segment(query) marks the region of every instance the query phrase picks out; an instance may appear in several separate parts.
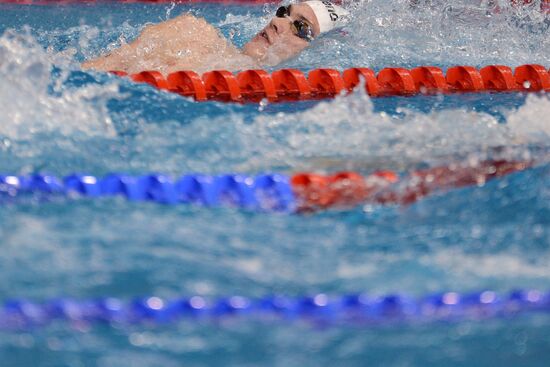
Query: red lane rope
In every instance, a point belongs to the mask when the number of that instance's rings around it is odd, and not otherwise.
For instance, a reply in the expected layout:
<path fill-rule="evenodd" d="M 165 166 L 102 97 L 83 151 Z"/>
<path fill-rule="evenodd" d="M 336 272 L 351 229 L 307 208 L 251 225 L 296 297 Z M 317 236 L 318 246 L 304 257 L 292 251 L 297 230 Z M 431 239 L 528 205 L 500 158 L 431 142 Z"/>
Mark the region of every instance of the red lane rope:
<path fill-rule="evenodd" d="M 291 183 L 298 205 L 297 211 L 308 212 L 332 208 L 348 208 L 366 203 L 407 205 L 413 203 L 430 194 L 438 191 L 475 185 L 481 185 L 490 180 L 524 170 L 532 166 L 534 162 L 524 161 L 486 160 L 472 166 L 464 166 L 456 165 L 436 167 L 413 172 L 401 178 L 395 173 L 391 171 L 378 171 L 366 177 L 354 172 L 341 172 L 331 175 L 322 175 L 314 173 L 300 173 L 292 176 Z"/>
<path fill-rule="evenodd" d="M 529 64 L 519 66 L 513 71 L 511 67 L 500 65 L 488 65 L 478 70 L 471 66 L 456 66 L 449 68 L 445 74 L 440 68 L 432 66 L 422 66 L 410 70 L 397 67 L 384 68 L 377 74 L 370 68 L 350 68 L 341 73 L 337 70 L 323 68 L 310 71 L 307 76 L 298 69 L 281 69 L 270 74 L 263 70 L 246 70 L 235 75 L 225 70 L 210 71 L 200 75 L 192 71 L 180 71 L 169 74 L 166 78 L 158 71 L 145 71 L 128 76 L 135 82 L 147 83 L 162 90 L 173 92 L 186 97 L 192 97 L 197 101 L 213 100 L 227 102 L 257 102 L 264 99 L 274 102 L 331 98 L 343 92 L 352 92 L 364 79 L 366 92 L 372 97 L 389 96 L 407 96 L 421 94 L 484 92 L 550 92 L 550 70 L 541 65 Z M 124 71 L 110 71 L 115 75 L 126 76 Z"/>

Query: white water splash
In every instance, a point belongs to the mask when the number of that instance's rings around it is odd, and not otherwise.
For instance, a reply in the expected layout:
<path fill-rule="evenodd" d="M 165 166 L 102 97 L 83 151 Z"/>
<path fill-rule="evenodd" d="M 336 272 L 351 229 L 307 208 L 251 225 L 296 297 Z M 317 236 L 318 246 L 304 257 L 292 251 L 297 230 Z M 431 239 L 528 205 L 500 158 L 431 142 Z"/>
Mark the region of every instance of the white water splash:
<path fill-rule="evenodd" d="M 491 158 L 514 159 L 530 159 L 530 144 L 548 148 L 548 137 L 549 124 L 543 119 L 550 114 L 550 100 L 544 96 L 531 95 L 522 107 L 505 111 L 506 121 L 500 122 L 492 115 L 460 108 L 425 113 L 409 110 L 401 110 L 402 116 L 393 116 L 383 112 L 375 111 L 371 100 L 363 91 L 351 95 L 320 103 L 312 108 L 301 112 L 257 115 L 252 121 L 238 109 L 226 115 L 212 118 L 198 117 L 184 127 L 178 123 L 148 124 L 136 138 L 136 147 L 141 147 L 131 163 L 136 170 L 145 168 L 178 173 L 182 171 L 215 172 L 231 170 L 242 172 L 273 170 L 297 171 L 302 170 L 363 169 L 367 170 L 384 168 L 407 169 L 420 163 L 438 165 L 458 158 L 472 160 Z M 168 157 L 163 153 L 167 148 L 170 152 Z"/>
<path fill-rule="evenodd" d="M 242 144 L 253 150 L 242 168 L 258 167 L 267 161 L 274 165 L 307 168 L 312 165 L 318 168 L 344 162 L 361 162 L 365 165 L 395 165 L 404 166 L 417 162 L 428 162 L 449 156 L 477 154 L 496 148 L 541 144 L 548 144 L 550 124 L 545 116 L 550 115 L 550 101 L 547 97 L 532 95 L 520 109 L 508 112 L 507 123 L 499 123 L 494 116 L 461 108 L 424 113 L 402 109 L 403 117 L 392 116 L 382 112 L 375 112 L 371 100 L 363 91 L 352 95 L 321 103 L 307 111 L 291 114 L 280 113 L 274 118 L 270 116 L 259 116 L 253 125 L 242 125 Z"/>
<path fill-rule="evenodd" d="M 550 96 L 544 96 L 529 95 L 525 104 L 516 111 L 511 112 L 507 118 L 507 124 L 510 131 L 515 137 L 517 142 L 521 142 L 547 144 L 550 142 Z"/>
<path fill-rule="evenodd" d="M 473 0 L 452 0 L 422 1 L 418 7 L 412 7 L 409 0 L 388 1 L 384 0 L 373 0 L 349 4 L 353 15 L 350 22 L 340 32 L 332 32 L 317 39 L 308 49 L 295 59 L 285 63 L 284 67 L 301 67 L 305 68 L 328 67 L 342 68 L 359 66 L 379 68 L 388 66 L 449 65 L 473 65 L 502 64 L 512 66 L 530 63 L 550 64 L 550 16 L 542 14 L 536 6 L 515 8 L 502 6 L 498 12 L 491 9 L 489 5 L 480 5 L 481 1 Z"/>
<path fill-rule="evenodd" d="M 250 15 L 235 15 L 231 13 L 228 13 L 225 18 L 225 19 L 221 21 L 216 24 L 217 27 L 220 27 L 228 25 L 240 24 L 244 22 L 252 20 Z"/>
<path fill-rule="evenodd" d="M 70 89 L 62 85 L 70 70 L 71 60 L 62 54 L 52 54 L 47 52 L 29 35 L 7 31 L 0 39 L 0 94 L 0 135 L 14 139 L 27 138 L 36 132 L 58 131 L 65 135 L 77 131 L 89 134 L 113 135 L 114 131 L 106 104 L 109 98 L 119 96 L 117 84 L 84 86 L 77 89 Z M 54 64 L 62 66 L 62 75 L 57 79 L 52 78 L 52 68 Z"/>

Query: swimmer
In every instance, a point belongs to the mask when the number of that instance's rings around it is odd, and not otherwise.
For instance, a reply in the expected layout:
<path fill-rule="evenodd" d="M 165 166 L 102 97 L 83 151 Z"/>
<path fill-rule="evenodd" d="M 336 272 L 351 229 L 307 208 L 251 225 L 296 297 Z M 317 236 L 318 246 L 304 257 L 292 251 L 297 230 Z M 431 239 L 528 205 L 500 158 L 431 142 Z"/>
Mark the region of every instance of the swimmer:
<path fill-rule="evenodd" d="M 328 1 L 311 0 L 279 7 L 269 24 L 239 50 L 221 35 L 219 31 L 204 20 L 189 14 L 185 14 L 158 24 L 146 26 L 140 35 L 132 42 L 114 50 L 109 54 L 83 63 L 82 68 L 106 71 L 117 70 L 133 73 L 149 70 L 157 70 L 164 74 L 182 70 L 192 70 L 200 73 L 208 70 L 223 69 L 232 71 L 276 65 L 300 53 L 317 37 L 342 25 L 349 14 L 345 9 Z"/>

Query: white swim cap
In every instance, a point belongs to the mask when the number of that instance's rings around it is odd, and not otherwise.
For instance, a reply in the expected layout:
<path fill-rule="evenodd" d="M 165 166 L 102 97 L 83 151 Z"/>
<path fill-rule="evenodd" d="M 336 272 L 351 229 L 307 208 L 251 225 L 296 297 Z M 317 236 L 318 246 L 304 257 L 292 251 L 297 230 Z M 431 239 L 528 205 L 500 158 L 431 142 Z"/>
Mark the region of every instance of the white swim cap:
<path fill-rule="evenodd" d="M 312 9 L 318 21 L 320 29 L 320 33 L 324 33 L 343 25 L 345 17 L 349 15 L 349 12 L 343 8 L 328 1 L 312 0 L 303 2 L 306 4 Z"/>

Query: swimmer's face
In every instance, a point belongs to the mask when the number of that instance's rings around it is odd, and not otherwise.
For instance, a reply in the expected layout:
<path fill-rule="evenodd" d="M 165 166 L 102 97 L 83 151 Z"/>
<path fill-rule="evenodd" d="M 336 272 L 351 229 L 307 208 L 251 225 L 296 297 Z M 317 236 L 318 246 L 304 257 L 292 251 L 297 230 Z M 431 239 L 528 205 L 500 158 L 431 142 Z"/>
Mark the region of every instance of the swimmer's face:
<path fill-rule="evenodd" d="M 320 31 L 319 24 L 313 11 L 307 4 L 291 4 L 288 9 L 288 15 L 285 17 L 274 17 L 266 27 L 261 31 L 243 47 L 243 53 L 266 64 L 274 65 L 287 59 L 299 53 L 309 45 L 309 42 L 295 34 L 295 28 L 293 28 L 293 21 L 302 21 L 311 27 L 313 37 L 319 36 Z"/>

